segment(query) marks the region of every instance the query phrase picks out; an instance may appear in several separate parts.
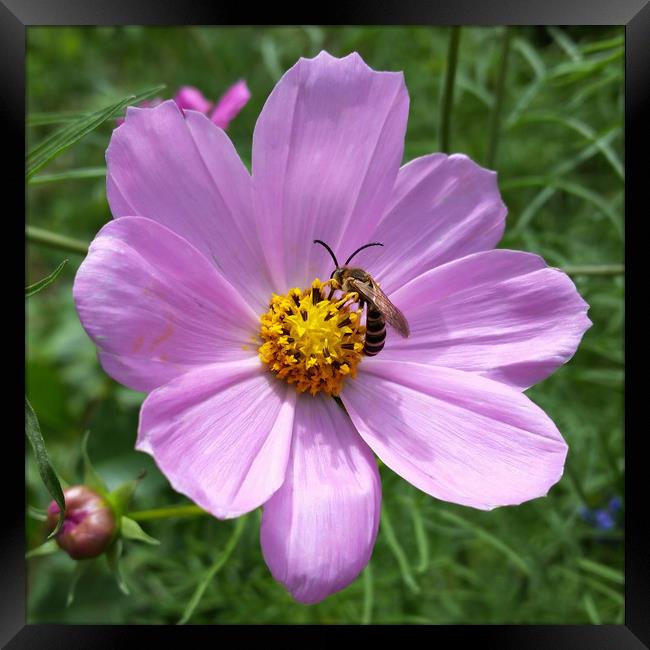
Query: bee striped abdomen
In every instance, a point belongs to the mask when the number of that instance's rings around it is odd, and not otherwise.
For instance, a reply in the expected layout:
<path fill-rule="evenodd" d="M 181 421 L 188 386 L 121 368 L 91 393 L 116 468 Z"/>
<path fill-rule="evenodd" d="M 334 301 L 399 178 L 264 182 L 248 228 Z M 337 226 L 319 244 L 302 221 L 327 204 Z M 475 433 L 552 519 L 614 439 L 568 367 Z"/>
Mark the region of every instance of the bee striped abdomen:
<path fill-rule="evenodd" d="M 377 354 L 383 349 L 386 336 L 385 320 L 380 311 L 369 304 L 366 319 L 366 330 L 364 346 L 364 353 L 368 356 L 373 356 Z"/>

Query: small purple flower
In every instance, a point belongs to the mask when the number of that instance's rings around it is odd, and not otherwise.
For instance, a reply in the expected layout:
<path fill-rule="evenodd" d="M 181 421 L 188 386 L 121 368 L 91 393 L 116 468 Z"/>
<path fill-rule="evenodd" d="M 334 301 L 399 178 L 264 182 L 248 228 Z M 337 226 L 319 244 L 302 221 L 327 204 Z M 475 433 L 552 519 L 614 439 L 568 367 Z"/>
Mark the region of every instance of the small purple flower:
<path fill-rule="evenodd" d="M 615 526 L 615 521 L 611 514 L 607 510 L 599 509 L 594 512 L 593 517 L 595 526 L 601 530 L 612 530 Z"/>
<path fill-rule="evenodd" d="M 561 478 L 568 446 L 551 419 L 522 392 L 570 360 L 590 323 L 585 304 L 569 277 L 530 253 L 495 249 L 504 231 L 506 211 L 493 173 L 461 154 L 424 156 L 401 166 L 409 100 L 402 73 L 373 71 L 356 52 L 339 60 L 324 52 L 312 59 L 300 59 L 280 80 L 263 107 L 254 130 L 251 177 L 225 132 L 198 111 L 183 112 L 170 100 L 152 109 L 129 108 L 124 126 L 114 131 L 107 153 L 107 193 L 114 220 L 100 230 L 76 276 L 73 295 L 82 324 L 97 345 L 102 366 L 116 381 L 148 394 L 140 414 L 137 448 L 152 455 L 174 487 L 219 518 L 234 518 L 263 505 L 260 545 L 272 573 L 300 603 L 316 603 L 354 580 L 370 559 L 379 526 L 381 485 L 374 453 L 389 467 L 418 488 L 439 499 L 486 510 L 542 497 Z M 375 357 L 363 355 L 365 329 L 360 314 L 339 294 L 330 294 L 318 278 L 330 278 L 333 261 L 313 239 L 328 241 L 341 260 L 367 242 L 384 242 L 384 248 L 367 248 L 354 261 L 369 272 L 410 322 L 410 337 L 402 338 L 389 328 L 383 351 Z"/>
<path fill-rule="evenodd" d="M 611 513 L 615 513 L 622 508 L 622 500 L 619 496 L 615 496 L 610 499 L 608 504 L 608 508 Z"/>
<path fill-rule="evenodd" d="M 83 485 L 77 485 L 64 489 L 66 511 L 63 524 L 56 536 L 56 541 L 60 548 L 67 552 L 69 556 L 76 560 L 93 558 L 102 554 L 106 549 L 112 540 L 116 530 L 115 519 L 113 512 L 108 503 L 100 494 Z M 58 504 L 53 500 L 47 508 L 47 525 L 50 531 L 55 528 L 60 511 Z"/>

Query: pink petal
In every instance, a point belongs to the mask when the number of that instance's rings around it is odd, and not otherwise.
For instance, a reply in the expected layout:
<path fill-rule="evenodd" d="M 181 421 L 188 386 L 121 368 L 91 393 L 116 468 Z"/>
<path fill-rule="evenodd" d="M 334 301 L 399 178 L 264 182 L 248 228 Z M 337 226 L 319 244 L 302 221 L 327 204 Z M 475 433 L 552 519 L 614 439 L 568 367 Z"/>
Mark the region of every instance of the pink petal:
<path fill-rule="evenodd" d="M 273 289 L 268 277 L 252 210 L 251 180 L 227 135 L 204 116 L 194 111 L 183 114 L 173 101 L 169 100 L 152 109 L 128 108 L 125 124 L 114 131 L 107 153 L 108 174 L 107 179 L 108 200 L 114 217 L 143 216 L 159 222 L 183 237 L 206 256 L 258 311 L 266 305 Z"/>
<path fill-rule="evenodd" d="M 326 241 L 342 261 L 357 247 L 367 242 L 388 202 L 402 157 L 408 108 L 408 97 L 402 73 L 376 72 L 370 69 L 356 52 L 339 60 L 323 51 L 313 59 L 300 59 L 280 80 L 268 99 L 257 122 L 253 142 L 253 174 L 254 196 L 261 234 L 274 276 L 277 292 L 292 286 L 304 286 L 315 277 L 327 278 L 334 268 L 326 250 L 311 243 L 316 238 Z"/>
<path fill-rule="evenodd" d="M 285 482 L 264 507 L 261 531 L 261 541 L 264 557 L 275 579 L 282 583 L 300 603 L 315 603 L 343 588 L 356 578 L 369 561 L 377 534 L 380 512 L 381 488 L 376 463 L 370 451 L 359 437 L 347 416 L 331 398 L 301 395 L 297 402 L 292 448 Z"/>
<path fill-rule="evenodd" d="M 256 354 L 256 345 L 250 340 L 258 328 L 257 316 L 211 264 L 189 243 L 168 229 L 151 220 L 138 217 L 126 217 L 106 224 L 91 244 L 89 251 L 76 276 L 73 295 L 82 325 L 97 345 L 105 371 L 118 381 L 136 390 L 149 391 L 196 366 L 221 361 L 240 359 Z"/>
<path fill-rule="evenodd" d="M 190 86 L 182 86 L 177 92 L 174 99 L 179 108 L 187 110 L 194 110 L 203 113 L 207 113 L 212 106 L 211 102 L 205 98 L 201 91 L 194 87 Z"/>
<path fill-rule="evenodd" d="M 347 383 L 341 397 L 355 426 L 363 438 L 385 464 L 415 486 L 436 498 L 481 509 L 517 504 L 544 495 L 562 476 L 568 446 L 547 415 L 521 392 L 497 382 L 466 372 L 422 364 L 377 359 L 360 365 L 357 380 Z"/>
<path fill-rule="evenodd" d="M 245 80 L 240 80 L 226 90 L 226 91 L 219 99 L 210 117 L 211 121 L 223 129 L 227 129 L 231 121 L 235 118 L 248 102 L 251 96 Z"/>
<path fill-rule="evenodd" d="M 411 360 L 476 372 L 496 380 L 521 388 L 526 388 L 545 378 L 572 357 L 591 322 L 586 315 L 588 307 L 567 275 L 557 269 L 547 267 L 543 259 L 535 255 L 509 250 L 493 250 L 474 254 L 446 264 L 414 279 L 389 296 L 404 313 L 411 327 L 411 336 L 405 340 L 391 332 L 382 355 L 384 359 Z"/>
<path fill-rule="evenodd" d="M 480 167 L 465 155 L 457 154 L 451 155 L 435 154 L 413 160 L 400 169 L 388 208 L 380 224 L 369 240 L 385 243 L 383 248 L 374 247 L 360 253 L 354 262 L 366 269 L 377 278 L 385 292 L 390 293 L 411 279 L 441 264 L 472 253 L 494 248 L 501 238 L 505 225 L 506 209 L 498 190 L 496 173 Z"/>
<path fill-rule="evenodd" d="M 250 511 L 264 503 L 282 485 L 289 456 L 296 392 L 294 388 L 273 378 L 262 369 L 258 358 L 242 361 L 216 364 L 195 369 L 152 392 L 145 401 L 141 410 L 137 449 L 150 453 L 173 487 L 219 518 L 235 517 Z"/>

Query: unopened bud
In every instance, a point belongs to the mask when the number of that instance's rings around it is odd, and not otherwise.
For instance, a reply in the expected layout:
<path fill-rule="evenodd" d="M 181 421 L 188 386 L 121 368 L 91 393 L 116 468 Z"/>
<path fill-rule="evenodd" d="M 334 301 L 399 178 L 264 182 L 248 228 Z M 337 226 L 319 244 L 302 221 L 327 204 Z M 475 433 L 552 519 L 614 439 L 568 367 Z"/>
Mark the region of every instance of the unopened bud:
<path fill-rule="evenodd" d="M 64 489 L 65 505 L 65 517 L 61 528 L 56 536 L 57 544 L 74 559 L 87 559 L 96 557 L 104 552 L 112 540 L 116 529 L 114 514 L 106 499 L 93 490 L 83 485 L 77 485 Z M 56 525 L 60 511 L 58 504 L 54 501 L 49 504 L 47 512 L 47 523 L 52 531 Z"/>

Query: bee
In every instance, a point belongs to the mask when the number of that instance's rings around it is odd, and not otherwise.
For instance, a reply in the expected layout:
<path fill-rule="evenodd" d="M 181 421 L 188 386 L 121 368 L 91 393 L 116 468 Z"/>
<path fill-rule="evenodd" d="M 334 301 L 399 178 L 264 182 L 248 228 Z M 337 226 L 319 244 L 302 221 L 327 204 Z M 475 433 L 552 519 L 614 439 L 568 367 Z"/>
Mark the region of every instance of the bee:
<path fill-rule="evenodd" d="M 352 253 L 341 267 L 335 255 L 329 246 L 321 240 L 313 240 L 317 243 L 325 247 L 331 256 L 336 266 L 330 277 L 345 292 L 356 292 L 359 297 L 360 308 L 367 304 L 366 325 L 366 334 L 364 344 L 364 354 L 371 356 L 378 354 L 384 347 L 386 335 L 386 322 L 390 325 L 403 337 L 408 337 L 410 333 L 408 322 L 402 313 L 389 299 L 369 273 L 360 268 L 347 266 L 354 256 L 366 248 L 373 246 L 384 246 L 379 242 L 365 244 Z"/>

